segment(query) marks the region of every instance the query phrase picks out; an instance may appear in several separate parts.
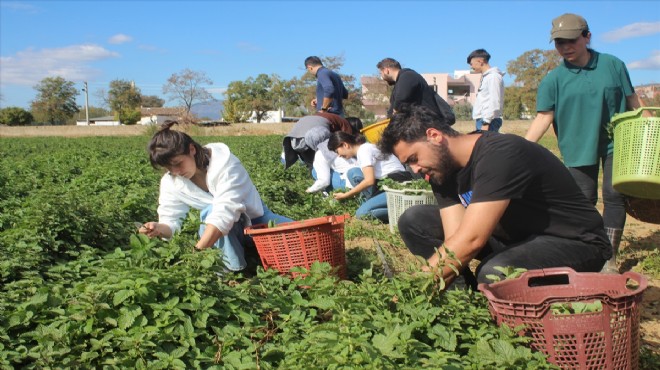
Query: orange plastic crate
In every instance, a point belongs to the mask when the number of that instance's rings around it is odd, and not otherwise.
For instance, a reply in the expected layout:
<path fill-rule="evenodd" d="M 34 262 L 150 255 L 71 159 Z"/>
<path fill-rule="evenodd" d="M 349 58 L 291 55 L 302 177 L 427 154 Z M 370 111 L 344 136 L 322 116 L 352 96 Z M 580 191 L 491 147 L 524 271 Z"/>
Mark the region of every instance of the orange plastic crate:
<path fill-rule="evenodd" d="M 329 216 L 299 221 L 283 223 L 270 228 L 265 224 L 254 225 L 245 228 L 245 234 L 252 236 L 262 263 L 265 269 L 274 268 L 282 274 L 296 275 L 290 272 L 291 267 L 303 267 L 309 269 L 315 261 L 326 262 L 337 269 L 338 276 L 342 279 L 346 279 L 347 275 L 344 236 L 344 221 L 351 216 L 347 214 L 339 216 Z"/>

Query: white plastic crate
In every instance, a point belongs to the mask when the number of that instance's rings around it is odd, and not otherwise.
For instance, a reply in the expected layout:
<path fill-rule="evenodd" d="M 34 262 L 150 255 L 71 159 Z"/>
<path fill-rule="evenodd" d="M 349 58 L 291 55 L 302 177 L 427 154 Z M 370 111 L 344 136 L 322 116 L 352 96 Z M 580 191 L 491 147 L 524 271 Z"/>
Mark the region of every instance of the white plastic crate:
<path fill-rule="evenodd" d="M 397 229 L 398 219 L 404 211 L 414 205 L 437 204 L 437 201 L 432 191 L 420 189 L 400 189 L 402 190 L 388 188 L 387 186 L 382 186 L 386 193 L 388 213 L 390 233 L 395 233 Z"/>

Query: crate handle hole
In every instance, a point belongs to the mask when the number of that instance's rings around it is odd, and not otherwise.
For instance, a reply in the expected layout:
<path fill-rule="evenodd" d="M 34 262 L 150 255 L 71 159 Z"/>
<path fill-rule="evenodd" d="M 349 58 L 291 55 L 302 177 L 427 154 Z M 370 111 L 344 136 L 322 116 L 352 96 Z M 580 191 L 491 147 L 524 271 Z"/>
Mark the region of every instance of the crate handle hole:
<path fill-rule="evenodd" d="M 531 287 L 547 286 L 556 285 L 569 285 L 569 279 L 568 275 L 562 274 L 564 275 L 555 275 L 535 277 L 531 277 L 528 282 L 528 286 Z"/>

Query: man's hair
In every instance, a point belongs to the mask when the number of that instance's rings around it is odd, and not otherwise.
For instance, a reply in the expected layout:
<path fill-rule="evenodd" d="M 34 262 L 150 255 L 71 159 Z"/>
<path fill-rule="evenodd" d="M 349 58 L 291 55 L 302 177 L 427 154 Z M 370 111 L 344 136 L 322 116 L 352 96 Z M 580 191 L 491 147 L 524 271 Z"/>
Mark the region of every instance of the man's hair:
<path fill-rule="evenodd" d="M 384 58 L 384 59 L 379 62 L 378 63 L 376 68 L 380 70 L 384 68 L 389 68 L 401 70 L 401 66 L 399 62 L 392 58 Z"/>
<path fill-rule="evenodd" d="M 383 132 L 381 137 L 377 145 L 380 151 L 384 154 L 393 154 L 393 148 L 399 141 L 403 141 L 407 143 L 412 143 L 426 140 L 427 136 L 426 132 L 430 127 L 438 130 L 447 136 L 454 137 L 459 135 L 443 118 L 439 116 L 428 107 L 420 105 L 403 104 L 397 112 L 392 117 L 389 123 Z"/>
<path fill-rule="evenodd" d="M 306 58 L 304 62 L 305 67 L 312 66 L 323 65 L 323 64 L 320 58 L 316 56 L 310 56 Z"/>
<path fill-rule="evenodd" d="M 477 49 L 470 53 L 468 57 L 467 58 L 467 63 L 470 64 L 471 60 L 474 58 L 483 58 L 487 64 L 489 61 L 491 56 L 490 55 L 485 49 Z"/>

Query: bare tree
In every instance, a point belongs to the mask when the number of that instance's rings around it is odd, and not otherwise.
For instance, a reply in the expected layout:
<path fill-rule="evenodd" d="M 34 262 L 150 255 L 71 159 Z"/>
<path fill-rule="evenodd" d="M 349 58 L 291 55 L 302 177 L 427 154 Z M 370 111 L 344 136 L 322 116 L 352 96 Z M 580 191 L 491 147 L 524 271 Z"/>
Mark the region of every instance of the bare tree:
<path fill-rule="evenodd" d="M 170 100 L 174 100 L 180 102 L 185 108 L 185 113 L 188 115 L 194 101 L 206 101 L 212 99 L 212 95 L 202 85 L 210 85 L 214 82 L 207 76 L 205 72 L 195 71 L 189 69 L 185 69 L 179 73 L 174 73 L 168 78 L 167 82 L 163 87 L 163 93 L 169 96 Z"/>

